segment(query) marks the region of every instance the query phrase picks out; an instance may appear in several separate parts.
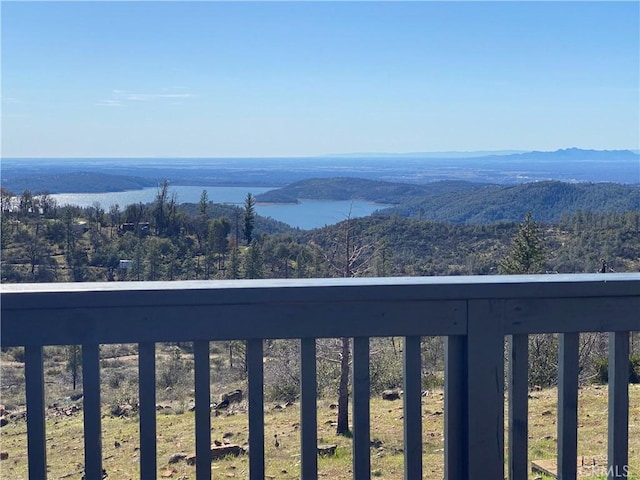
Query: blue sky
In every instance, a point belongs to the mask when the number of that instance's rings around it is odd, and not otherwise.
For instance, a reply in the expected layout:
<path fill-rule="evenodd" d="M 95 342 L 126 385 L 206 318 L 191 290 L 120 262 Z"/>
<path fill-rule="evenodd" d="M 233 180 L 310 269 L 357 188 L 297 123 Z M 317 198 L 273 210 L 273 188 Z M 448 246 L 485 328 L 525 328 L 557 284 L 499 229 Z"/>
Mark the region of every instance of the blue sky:
<path fill-rule="evenodd" d="M 76 2 L 2 2 L 2 156 L 177 156 L 224 157 L 247 156 L 301 156 L 334 153 L 520 149 L 551 150 L 573 146 L 598 149 L 640 148 L 640 3 L 634 2 Z"/>

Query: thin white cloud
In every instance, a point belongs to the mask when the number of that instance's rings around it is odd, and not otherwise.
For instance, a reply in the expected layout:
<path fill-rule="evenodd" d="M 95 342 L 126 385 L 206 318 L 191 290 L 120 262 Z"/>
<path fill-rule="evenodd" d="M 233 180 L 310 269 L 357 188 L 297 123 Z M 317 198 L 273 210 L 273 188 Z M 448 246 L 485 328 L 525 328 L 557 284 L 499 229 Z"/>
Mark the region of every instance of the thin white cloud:
<path fill-rule="evenodd" d="M 101 100 L 96 103 L 97 106 L 115 107 L 119 107 L 123 106 L 121 102 L 118 100 L 114 100 L 104 99 L 106 100 Z"/>
<path fill-rule="evenodd" d="M 195 98 L 195 95 L 187 93 L 183 94 L 162 94 L 158 95 L 158 97 L 165 98 Z"/>
<path fill-rule="evenodd" d="M 182 104 L 184 100 L 195 98 L 198 97 L 191 93 L 186 93 L 187 87 L 177 86 L 175 87 L 167 87 L 160 90 L 163 93 L 140 93 L 117 89 L 112 89 L 112 98 L 108 100 L 100 100 L 97 105 L 104 106 L 122 106 L 129 102 L 141 102 L 170 100 L 175 104 L 175 100 L 180 100 L 179 104 Z"/>
<path fill-rule="evenodd" d="M 123 94 L 121 95 L 124 100 L 133 101 L 145 101 L 149 99 L 149 96 L 144 94 Z"/>
<path fill-rule="evenodd" d="M 154 94 L 132 93 L 128 93 L 126 94 L 122 94 L 122 97 L 127 100 L 136 101 L 144 101 L 157 99 L 168 98 L 192 98 L 195 96 L 187 93 L 183 94 L 176 94 L 178 93 L 170 94 Z"/>

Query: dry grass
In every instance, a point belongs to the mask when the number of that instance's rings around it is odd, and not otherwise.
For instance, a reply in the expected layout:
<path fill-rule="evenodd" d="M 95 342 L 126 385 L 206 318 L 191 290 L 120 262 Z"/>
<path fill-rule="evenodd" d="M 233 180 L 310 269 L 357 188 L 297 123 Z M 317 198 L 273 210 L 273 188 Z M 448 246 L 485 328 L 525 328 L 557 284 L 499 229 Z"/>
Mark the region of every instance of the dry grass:
<path fill-rule="evenodd" d="M 300 474 L 299 423 L 299 408 L 298 404 L 280 409 L 268 403 L 265 407 L 266 472 L 269 479 L 298 479 Z M 402 402 L 371 399 L 371 438 L 381 441 L 380 447 L 372 447 L 372 477 L 384 479 L 403 479 L 402 427 L 403 423 Z M 47 419 L 47 452 L 50 478 L 81 479 L 83 465 L 82 412 L 67 416 L 55 416 L 51 410 Z M 113 418 L 105 408 L 103 419 L 103 464 L 111 480 L 139 478 L 138 418 Z M 173 479 L 195 478 L 195 468 L 182 462 L 171 465 L 167 462 L 171 455 L 179 452 L 190 453 L 194 451 L 194 413 L 169 414 L 158 412 L 158 478 L 168 474 Z M 579 456 L 606 458 L 607 386 L 590 386 L 581 389 L 579 395 Z M 556 445 L 556 389 L 532 392 L 530 402 L 530 459 L 554 458 Z M 424 478 L 439 479 L 443 478 L 443 393 L 434 390 L 423 402 L 423 430 Z M 351 439 L 334 435 L 336 411 L 326 399 L 318 402 L 318 442 L 338 444 L 337 456 L 319 459 L 319 477 L 337 480 L 351 478 Z M 0 478 L 14 480 L 26 478 L 26 423 L 23 419 L 11 422 L 1 430 L 1 450 L 9 453 L 9 459 L 0 462 Z M 225 434 L 230 434 L 232 443 L 246 444 L 248 437 L 247 411 L 242 407 L 212 418 L 212 440 L 222 440 Z M 637 479 L 640 474 L 640 385 L 630 385 L 630 424 L 629 431 L 631 472 Z M 248 478 L 248 461 L 245 456 L 213 462 L 214 478 Z M 276 449 L 274 437 L 277 433 L 280 446 Z"/>

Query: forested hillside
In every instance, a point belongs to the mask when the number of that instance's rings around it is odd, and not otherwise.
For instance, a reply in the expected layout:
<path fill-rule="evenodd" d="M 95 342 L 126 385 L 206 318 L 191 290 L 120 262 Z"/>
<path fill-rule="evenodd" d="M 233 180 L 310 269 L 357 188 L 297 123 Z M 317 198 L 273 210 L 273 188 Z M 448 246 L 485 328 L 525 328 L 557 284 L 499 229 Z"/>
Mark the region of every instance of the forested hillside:
<path fill-rule="evenodd" d="M 543 222 L 556 222 L 564 215 L 585 211 L 604 213 L 640 210 L 640 186 L 603 183 L 566 183 L 554 181 L 546 181 L 509 186 L 489 186 L 485 188 L 415 199 L 382 211 L 383 214 L 396 214 L 405 216 L 457 223 L 481 223 L 505 221 L 517 221 L 522 218 L 523 212 L 530 211 L 537 220 Z"/>
<path fill-rule="evenodd" d="M 134 190 L 158 186 L 158 180 L 134 176 L 115 175 L 93 172 L 64 172 L 60 173 L 10 177 L 2 178 L 2 187 L 9 191 L 20 192 L 28 189 L 33 192 L 39 192 L 58 193 L 62 192 L 73 193 L 95 193 Z"/>
<path fill-rule="evenodd" d="M 270 202 L 295 203 L 298 199 L 361 200 L 394 205 L 379 211 L 380 215 L 398 215 L 412 218 L 455 223 L 517 222 L 522 219 L 524 212 L 530 211 L 537 220 L 543 222 L 557 222 L 562 216 L 580 211 L 588 211 L 604 213 L 640 210 L 640 185 L 603 183 L 567 183 L 556 181 L 545 181 L 506 186 L 458 181 L 445 181 L 422 184 L 395 183 L 343 177 L 328 179 L 311 179 L 295 183 L 257 196 L 258 201 Z"/>
<path fill-rule="evenodd" d="M 48 197 L 35 197 L 25 192 L 14 202 L 8 201 L 9 192 L 3 192 L 1 240 L 2 254 L 2 282 L 154 280 L 370 276 L 496 274 L 501 261 L 509 252 L 523 214 L 516 221 L 464 224 L 403 217 L 399 215 L 381 215 L 347 220 L 321 229 L 301 231 L 255 214 L 253 197 L 243 208 L 209 203 L 204 194 L 200 204 L 178 205 L 164 189 L 153 204 L 137 204 L 105 211 L 98 206 L 84 209 L 58 206 Z M 538 205 L 530 195 L 528 205 L 518 198 L 516 188 L 507 190 L 524 213 L 529 207 L 540 226 L 540 236 L 546 253 L 540 272 L 594 272 L 601 269 L 603 258 L 607 263 L 607 271 L 640 271 L 640 209 L 619 213 L 600 213 L 585 211 L 559 216 L 553 223 L 537 219 L 538 206 L 555 198 L 566 198 L 568 192 L 581 192 L 570 186 L 551 184 L 535 185 L 540 196 L 540 186 L 549 190 Z M 619 195 L 617 202 L 621 209 L 628 203 Z"/>
<path fill-rule="evenodd" d="M 365 200 L 373 202 L 399 204 L 414 198 L 470 191 L 483 188 L 487 184 L 451 180 L 420 184 L 397 183 L 348 177 L 338 177 L 334 178 L 319 178 L 309 179 L 293 183 L 282 188 L 273 190 L 257 195 L 257 200 L 261 202 L 288 203 L 297 203 L 299 199 L 330 200 Z"/>

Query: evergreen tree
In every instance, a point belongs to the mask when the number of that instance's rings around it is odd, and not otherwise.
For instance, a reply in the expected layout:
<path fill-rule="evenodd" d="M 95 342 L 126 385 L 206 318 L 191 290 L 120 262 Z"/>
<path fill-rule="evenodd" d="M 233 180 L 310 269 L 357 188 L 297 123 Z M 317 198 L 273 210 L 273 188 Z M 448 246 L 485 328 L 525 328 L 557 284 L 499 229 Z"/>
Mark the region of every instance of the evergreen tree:
<path fill-rule="evenodd" d="M 207 218 L 207 211 L 209 202 L 207 189 L 206 191 L 206 189 L 202 191 L 199 202 L 198 206 L 199 214 L 200 218 L 205 219 Z"/>
<path fill-rule="evenodd" d="M 240 256 L 238 248 L 234 246 L 231 250 L 230 256 L 229 265 L 226 276 L 231 279 L 236 279 L 240 278 Z"/>
<path fill-rule="evenodd" d="M 499 263 L 499 271 L 503 274 L 530 274 L 539 273 L 543 270 L 547 256 L 539 226 L 534 221 L 530 212 L 528 212 L 525 217 L 523 222 L 519 227 L 508 256 Z"/>
<path fill-rule="evenodd" d="M 142 275 L 144 271 L 144 247 L 141 240 L 136 245 L 134 252 L 133 258 L 131 266 L 131 277 L 133 280 L 140 281 L 142 280 Z"/>
<path fill-rule="evenodd" d="M 523 223 L 519 225 L 517 234 L 515 235 L 509 255 L 500 262 L 499 271 L 503 274 L 533 274 L 542 272 L 546 259 L 546 253 L 538 224 L 533 221 L 531 213 L 527 211 Z M 528 340 L 529 356 L 528 361 L 529 385 L 549 386 L 554 384 L 557 380 L 557 366 L 553 359 L 557 359 L 558 351 L 558 343 L 555 334 L 529 335 Z"/>
<path fill-rule="evenodd" d="M 249 192 L 245 200 L 244 213 L 244 226 L 243 231 L 247 244 L 250 245 L 251 243 L 255 220 L 255 197 Z"/>
<path fill-rule="evenodd" d="M 207 238 L 207 255 L 216 260 L 217 262 L 217 269 L 221 271 L 224 267 L 224 256 L 229 247 L 228 237 L 231 230 L 231 225 L 228 219 L 224 216 L 209 222 L 209 226 Z"/>
<path fill-rule="evenodd" d="M 254 240 L 247 250 L 244 260 L 244 278 L 249 279 L 258 279 L 263 278 L 263 260 L 260 246 L 256 240 Z"/>
<path fill-rule="evenodd" d="M 162 276 L 162 253 L 159 239 L 156 237 L 151 237 L 146 243 L 144 264 L 145 262 L 146 280 L 153 281 L 160 280 Z"/>

